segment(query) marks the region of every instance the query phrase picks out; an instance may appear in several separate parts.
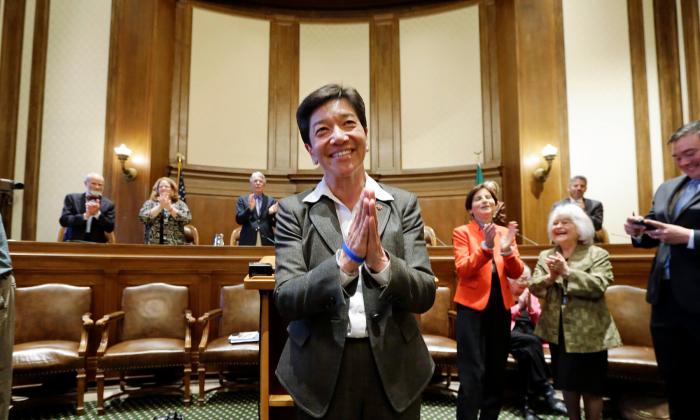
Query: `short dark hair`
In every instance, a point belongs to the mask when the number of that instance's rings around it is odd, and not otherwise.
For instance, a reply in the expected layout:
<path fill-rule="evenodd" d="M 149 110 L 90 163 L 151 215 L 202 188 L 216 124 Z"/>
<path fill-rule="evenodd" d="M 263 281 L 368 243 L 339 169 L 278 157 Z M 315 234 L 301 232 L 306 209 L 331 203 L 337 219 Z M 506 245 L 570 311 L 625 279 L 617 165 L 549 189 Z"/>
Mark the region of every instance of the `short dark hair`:
<path fill-rule="evenodd" d="M 327 84 L 310 93 L 301 103 L 297 109 L 296 118 L 301 136 L 304 143 L 310 145 L 310 118 L 314 111 L 327 102 L 331 100 L 344 98 L 351 104 L 363 128 L 367 130 L 367 124 L 364 101 L 355 88 L 342 86 L 337 84 Z"/>
<path fill-rule="evenodd" d="M 690 134 L 695 134 L 700 136 L 700 119 L 695 121 L 691 121 L 685 124 L 673 133 L 669 140 L 668 140 L 667 144 L 671 144 L 686 136 Z"/>
<path fill-rule="evenodd" d="M 587 186 L 587 179 L 585 176 L 581 175 L 573 175 L 569 180 L 569 185 L 573 184 L 574 182 L 578 180 L 583 181 Z"/>
<path fill-rule="evenodd" d="M 477 192 L 482 189 L 486 189 L 492 196 L 496 204 L 498 204 L 498 199 L 495 191 L 486 183 L 482 183 L 473 187 L 467 195 L 465 202 L 465 207 L 468 213 L 472 208 L 472 203 L 473 199 Z"/>

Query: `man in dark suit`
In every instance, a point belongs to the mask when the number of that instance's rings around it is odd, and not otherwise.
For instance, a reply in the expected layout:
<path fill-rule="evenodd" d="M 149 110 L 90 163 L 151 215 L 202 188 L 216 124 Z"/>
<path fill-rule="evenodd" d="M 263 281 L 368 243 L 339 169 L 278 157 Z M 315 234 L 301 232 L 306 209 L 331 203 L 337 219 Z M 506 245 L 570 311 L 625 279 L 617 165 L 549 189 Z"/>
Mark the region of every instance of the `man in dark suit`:
<path fill-rule="evenodd" d="M 250 246 L 261 245 L 274 245 L 274 233 L 273 228 L 275 224 L 275 217 L 278 206 L 276 201 L 271 197 L 264 194 L 264 187 L 266 183 L 265 176 L 260 172 L 256 172 L 251 173 L 250 181 L 252 193 L 238 198 L 236 212 L 236 222 L 242 227 L 239 241 L 239 245 L 246 245 Z"/>
<path fill-rule="evenodd" d="M 571 177 L 568 184 L 569 197 L 555 203 L 553 208 L 563 204 L 575 204 L 582 208 L 592 221 L 596 231 L 602 229 L 603 221 L 603 206 L 600 201 L 584 198 L 584 195 L 587 190 L 587 178 L 582 175 L 576 175 Z"/>
<path fill-rule="evenodd" d="M 65 227 L 63 241 L 80 241 L 106 243 L 107 239 L 106 233 L 114 232 L 115 211 L 114 204 L 107 198 L 102 195 L 104 184 L 104 178 L 96 173 L 90 173 L 85 176 L 84 184 L 87 192 L 67 194 L 65 198 L 61 216 L 59 220 L 61 226 Z"/>
<path fill-rule="evenodd" d="M 651 209 L 645 217 L 628 217 L 624 226 L 626 232 L 633 237 L 632 242 L 633 246 L 647 248 L 658 247 L 647 285 L 647 301 L 652 304 L 651 330 L 658 366 L 666 384 L 671 419 L 694 418 L 697 414 L 697 388 L 692 385 L 700 375 L 700 366 L 697 362 L 697 351 L 700 347 L 700 134 L 700 121 L 693 121 L 686 124 L 674 133 L 668 142 L 671 146 L 673 159 L 684 175 L 664 182 L 655 193 Z"/>

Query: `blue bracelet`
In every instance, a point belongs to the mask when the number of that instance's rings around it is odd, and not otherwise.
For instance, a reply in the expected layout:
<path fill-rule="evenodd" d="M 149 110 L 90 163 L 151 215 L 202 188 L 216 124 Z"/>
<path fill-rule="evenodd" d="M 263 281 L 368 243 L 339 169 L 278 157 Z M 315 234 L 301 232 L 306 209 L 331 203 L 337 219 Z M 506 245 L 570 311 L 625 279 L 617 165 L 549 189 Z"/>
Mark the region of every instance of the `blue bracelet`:
<path fill-rule="evenodd" d="M 365 258 L 358 257 L 357 255 L 353 253 L 344 241 L 343 240 L 342 247 L 342 248 L 346 255 L 353 261 L 358 264 L 362 264 L 365 260 Z"/>

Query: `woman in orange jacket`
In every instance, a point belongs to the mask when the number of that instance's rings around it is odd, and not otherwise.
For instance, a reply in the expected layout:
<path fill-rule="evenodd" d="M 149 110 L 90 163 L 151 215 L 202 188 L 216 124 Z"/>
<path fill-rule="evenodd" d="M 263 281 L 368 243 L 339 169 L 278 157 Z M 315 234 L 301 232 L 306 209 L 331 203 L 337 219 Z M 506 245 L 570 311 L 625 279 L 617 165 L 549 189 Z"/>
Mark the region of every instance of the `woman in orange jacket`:
<path fill-rule="evenodd" d="M 494 190 L 483 183 L 474 187 L 467 196 L 465 206 L 472 219 L 468 224 L 455 228 L 453 232 L 453 244 L 458 282 L 454 298 L 457 308 L 456 331 L 460 387 L 458 396 L 457 419 L 489 419 L 497 419 L 501 408 L 510 335 L 510 308 L 514 303 L 513 294 L 507 278 L 520 278 L 524 265 L 520 258 L 514 238 L 517 231 L 517 222 L 510 221 L 507 228 L 499 226 L 492 222 L 498 201 Z"/>

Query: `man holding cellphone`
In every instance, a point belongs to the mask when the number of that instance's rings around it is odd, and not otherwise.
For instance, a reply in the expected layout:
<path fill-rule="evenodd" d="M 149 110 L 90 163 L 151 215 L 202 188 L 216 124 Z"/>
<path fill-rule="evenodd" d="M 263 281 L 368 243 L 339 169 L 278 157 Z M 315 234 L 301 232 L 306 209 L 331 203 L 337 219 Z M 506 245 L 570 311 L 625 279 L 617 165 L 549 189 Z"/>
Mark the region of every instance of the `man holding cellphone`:
<path fill-rule="evenodd" d="M 700 274 L 700 121 L 693 121 L 686 124 L 675 132 L 668 142 L 672 149 L 672 155 L 678 168 L 685 174 L 662 183 L 655 193 L 651 209 L 645 217 L 634 216 L 627 218 L 623 228 L 632 238 L 633 247 L 657 248 L 647 287 L 647 301 L 652 304 L 651 330 L 658 365 L 666 385 L 671 419 L 692 418 L 696 415 L 696 388 L 686 384 L 693 383 L 700 375 L 700 366 L 695 362 L 697 350 L 700 346 Z"/>

